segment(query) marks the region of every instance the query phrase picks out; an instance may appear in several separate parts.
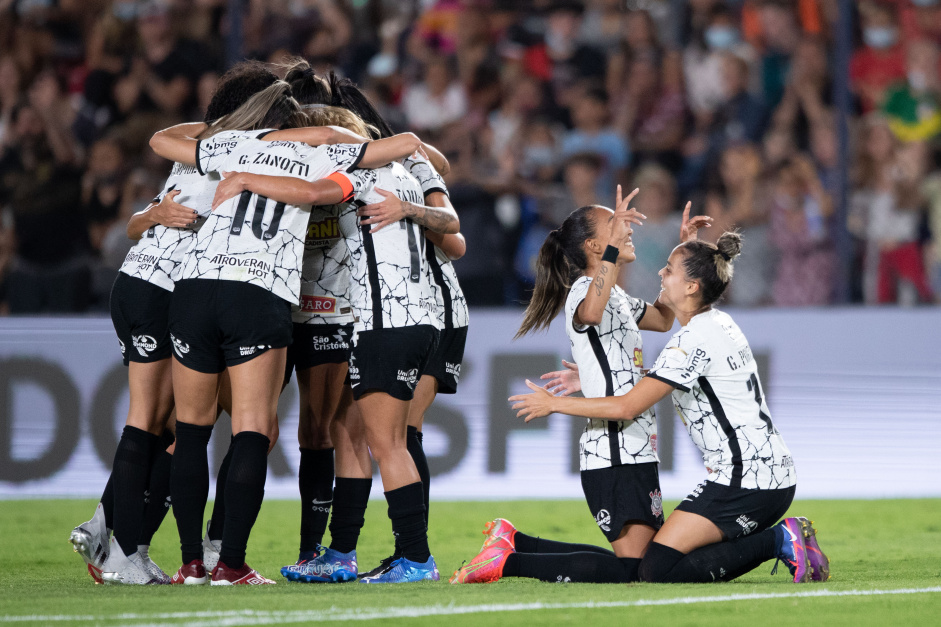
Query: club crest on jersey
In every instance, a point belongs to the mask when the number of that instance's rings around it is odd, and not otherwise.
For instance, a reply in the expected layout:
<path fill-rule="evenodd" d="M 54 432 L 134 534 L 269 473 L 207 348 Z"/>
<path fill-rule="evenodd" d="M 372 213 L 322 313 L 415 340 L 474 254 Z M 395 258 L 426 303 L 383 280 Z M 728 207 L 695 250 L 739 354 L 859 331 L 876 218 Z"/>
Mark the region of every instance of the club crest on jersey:
<path fill-rule="evenodd" d="M 321 314 L 333 314 L 337 312 L 336 303 L 337 299 L 333 297 L 321 296 L 301 295 L 300 304 L 301 311 L 308 313 Z"/>
<path fill-rule="evenodd" d="M 660 490 L 657 489 L 649 493 L 651 500 L 651 512 L 654 517 L 658 517 L 662 516 L 663 512 L 662 501 L 662 495 Z"/>
<path fill-rule="evenodd" d="M 137 336 L 132 336 L 132 343 L 142 357 L 149 357 L 149 353 L 157 348 L 157 342 L 152 336 L 146 335 L 141 335 Z"/>
<path fill-rule="evenodd" d="M 339 220 L 335 217 L 330 217 L 323 220 L 309 223 L 305 241 L 306 246 L 312 248 L 326 247 L 331 245 L 340 238 Z"/>
<path fill-rule="evenodd" d="M 602 509 L 598 511 L 595 517 L 596 522 L 601 529 L 606 532 L 610 531 L 611 516 L 607 509 Z"/>
<path fill-rule="evenodd" d="M 634 348 L 633 357 L 633 362 L 635 366 L 639 368 L 643 368 L 643 354 L 641 348 Z"/>

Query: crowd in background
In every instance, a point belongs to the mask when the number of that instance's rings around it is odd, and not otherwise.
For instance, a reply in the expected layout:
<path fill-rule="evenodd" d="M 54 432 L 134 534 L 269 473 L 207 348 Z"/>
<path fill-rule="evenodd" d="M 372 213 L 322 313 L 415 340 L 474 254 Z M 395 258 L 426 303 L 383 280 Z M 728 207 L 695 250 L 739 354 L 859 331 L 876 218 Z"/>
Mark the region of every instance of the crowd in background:
<path fill-rule="evenodd" d="M 448 185 L 469 249 L 455 265 L 470 304 L 480 306 L 515 305 L 528 299 L 536 254 L 546 235 L 573 209 L 590 203 L 612 206 L 616 184 L 642 189 L 635 206 L 648 218 L 633 236 L 638 256 L 624 279 L 631 294 L 653 301 L 659 291 L 658 270 L 677 241 L 681 208 L 687 199 L 715 220 L 705 239 L 734 226 L 744 233 L 745 248 L 726 304 L 737 306 L 813 306 L 837 302 L 841 293 L 860 303 L 929 303 L 941 293 L 941 77 L 941 0 L 855 0 L 854 48 L 849 66 L 851 99 L 848 212 L 842 218 L 838 112 L 834 109 L 834 47 L 839 1 L 820 0 L 0 0 L 0 310 L 5 313 L 106 311 L 110 286 L 131 243 L 125 236 L 126 221 L 157 195 L 170 167 L 146 147 L 151 133 L 174 123 L 202 119 L 217 78 L 232 61 L 247 57 L 276 62 L 301 54 L 323 72 L 332 69 L 363 85 L 396 130 L 413 130 L 445 152 L 451 163 Z M 849 272 L 841 272 L 836 241 L 848 229 Z"/>

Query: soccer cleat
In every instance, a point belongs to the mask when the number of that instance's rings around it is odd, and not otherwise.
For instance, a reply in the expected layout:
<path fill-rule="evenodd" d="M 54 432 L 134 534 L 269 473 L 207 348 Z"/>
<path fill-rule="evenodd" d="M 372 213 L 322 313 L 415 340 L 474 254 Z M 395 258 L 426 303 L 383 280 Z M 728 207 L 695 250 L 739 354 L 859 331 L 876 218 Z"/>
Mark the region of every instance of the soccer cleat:
<path fill-rule="evenodd" d="M 207 572 L 211 574 L 218 562 L 222 541 L 220 540 L 210 540 L 208 533 L 210 528 L 211 520 L 206 523 L 206 533 L 203 540 L 203 564 Z"/>
<path fill-rule="evenodd" d="M 515 548 L 504 546 L 502 542 L 497 542 L 484 549 L 468 563 L 461 566 L 448 581 L 453 584 L 490 583 L 502 578 L 503 568 L 507 558 L 511 553 L 515 553 Z"/>
<path fill-rule="evenodd" d="M 348 553 L 342 553 L 330 548 L 325 548 L 323 553 L 302 565 L 297 567 L 298 577 L 293 581 L 301 581 L 307 583 L 335 583 L 356 580 L 358 570 L 355 549 Z"/>
<path fill-rule="evenodd" d="M 295 564 L 283 566 L 280 570 L 281 575 L 290 581 L 300 581 L 299 574 L 302 566 L 311 560 L 322 554 L 325 549 L 322 545 L 317 544 L 314 550 L 305 554 L 301 554 Z"/>
<path fill-rule="evenodd" d="M 196 559 L 188 563 L 183 565 L 171 579 L 170 583 L 175 585 L 179 584 L 186 585 L 199 585 L 206 584 L 208 580 L 207 573 L 202 560 Z"/>
<path fill-rule="evenodd" d="M 144 570 L 160 585 L 167 585 L 171 583 L 171 578 L 149 557 L 149 545 L 138 545 L 138 550 Z"/>
<path fill-rule="evenodd" d="M 808 558 L 812 571 L 811 580 L 815 582 L 825 582 L 829 580 L 830 576 L 830 563 L 828 558 L 821 550 L 816 540 L 816 530 L 812 525 L 814 523 L 805 517 L 797 517 L 802 529 Z"/>
<path fill-rule="evenodd" d="M 376 575 L 360 579 L 359 583 L 370 584 L 393 583 L 404 583 L 424 581 L 439 581 L 440 577 L 434 558 L 430 556 L 427 562 L 421 563 L 411 561 L 403 557 L 394 560 L 389 567 Z"/>
<path fill-rule="evenodd" d="M 505 519 L 499 518 L 486 524 L 483 533 L 487 536 L 481 548 L 481 551 L 502 540 L 506 545 L 515 550 L 515 535 L 517 531 L 514 525 Z"/>
<path fill-rule="evenodd" d="M 213 586 L 248 585 L 274 585 L 276 582 L 262 576 L 245 563 L 240 569 L 232 569 L 226 566 L 223 562 L 219 561 L 216 567 L 212 572 L 211 584 Z"/>
<path fill-rule="evenodd" d="M 374 577 L 382 573 L 391 567 L 394 562 L 402 556 L 394 554 L 383 559 L 378 566 L 367 572 L 358 574 L 358 578 L 362 579 L 369 577 Z"/>
<path fill-rule="evenodd" d="M 803 526 L 799 519 L 794 517 L 785 519 L 776 526 L 781 528 L 783 535 L 776 550 L 776 556 L 779 561 L 783 561 L 787 566 L 793 578 L 794 583 L 806 583 L 810 581 L 811 575 L 810 560 L 808 559 L 804 536 Z M 772 574 L 776 573 L 777 567 L 776 561 Z"/>
<path fill-rule="evenodd" d="M 74 528 L 70 536 L 69 540 L 73 547 L 73 551 L 79 553 L 86 564 L 89 573 L 98 585 L 102 583 L 101 568 L 109 556 L 109 531 L 106 526 L 103 506 L 99 503 L 96 508 L 94 516 L 88 521 Z"/>
<path fill-rule="evenodd" d="M 144 567 L 142 558 L 137 551 L 127 557 L 116 540 L 112 537 L 110 546 L 108 559 L 102 566 L 102 579 L 105 584 L 147 585 L 158 583 Z"/>

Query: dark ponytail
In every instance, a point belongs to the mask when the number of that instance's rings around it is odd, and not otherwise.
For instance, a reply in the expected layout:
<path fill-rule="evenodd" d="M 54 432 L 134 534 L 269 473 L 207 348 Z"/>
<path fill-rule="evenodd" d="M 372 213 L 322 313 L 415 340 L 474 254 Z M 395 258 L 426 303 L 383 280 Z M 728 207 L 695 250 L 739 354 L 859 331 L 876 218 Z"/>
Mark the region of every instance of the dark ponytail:
<path fill-rule="evenodd" d="M 286 66 L 287 69 L 284 80 L 290 84 L 295 98 L 301 105 L 320 104 L 331 105 L 332 95 L 328 83 L 322 78 L 317 76 L 314 70 L 307 61 L 301 58 L 289 59 Z"/>
<path fill-rule="evenodd" d="M 734 274 L 733 261 L 740 255 L 742 248 L 742 235 L 737 232 L 725 232 L 719 238 L 716 245 L 696 240 L 682 244 L 685 255 L 683 265 L 688 278 L 699 282 L 703 308 L 709 306 L 721 299 Z"/>
<path fill-rule="evenodd" d="M 373 139 L 390 137 L 395 134 L 387 122 L 354 82 L 347 78 L 340 77 L 331 71 L 327 77 L 332 99 L 329 104 L 347 109 L 358 115 L 364 122 L 378 129 L 379 135 Z"/>
<path fill-rule="evenodd" d="M 595 236 L 595 224 L 590 214 L 597 206 L 589 205 L 580 208 L 570 214 L 559 228 L 551 231 L 540 250 L 537 261 L 535 286 L 532 298 L 524 314 L 524 319 L 515 338 L 521 337 L 529 332 L 547 328 L 564 306 L 569 290 L 574 282 L 582 275 L 587 266 L 587 257 L 584 250 L 584 241 Z"/>

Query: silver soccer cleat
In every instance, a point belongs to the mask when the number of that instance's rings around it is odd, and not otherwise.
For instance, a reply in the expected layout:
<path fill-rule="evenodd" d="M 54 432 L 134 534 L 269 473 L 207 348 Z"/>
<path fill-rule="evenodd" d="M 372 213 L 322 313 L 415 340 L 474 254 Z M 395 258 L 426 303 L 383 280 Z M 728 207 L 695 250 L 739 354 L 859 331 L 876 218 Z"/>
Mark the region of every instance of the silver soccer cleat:
<path fill-rule="evenodd" d="M 203 540 L 203 563 L 207 573 L 211 573 L 215 568 L 219 560 L 221 548 L 221 540 L 209 540 L 208 531 L 212 520 L 208 520 L 206 526 L 206 534 Z"/>
<path fill-rule="evenodd" d="M 139 553 L 135 552 L 129 556 L 125 556 L 123 551 L 117 541 L 112 537 L 108 560 L 102 565 L 102 578 L 104 583 L 111 584 L 146 585 L 159 583 L 145 568 L 143 559 Z"/>
<path fill-rule="evenodd" d="M 109 556 L 109 548 L 110 534 L 105 522 L 103 506 L 99 503 L 92 519 L 74 528 L 71 533 L 69 540 L 73 547 L 73 551 L 79 553 L 87 565 L 88 572 L 96 583 L 102 583 L 101 571 L 103 565 Z"/>
<path fill-rule="evenodd" d="M 140 556 L 144 570 L 160 585 L 169 585 L 171 582 L 170 576 L 165 573 L 149 556 L 149 545 L 138 545 L 138 555 Z"/>

